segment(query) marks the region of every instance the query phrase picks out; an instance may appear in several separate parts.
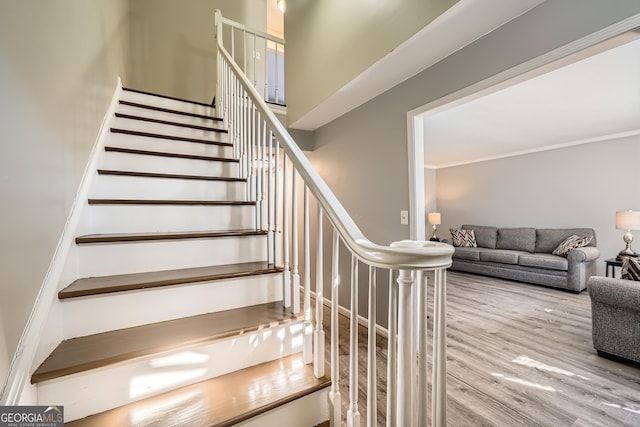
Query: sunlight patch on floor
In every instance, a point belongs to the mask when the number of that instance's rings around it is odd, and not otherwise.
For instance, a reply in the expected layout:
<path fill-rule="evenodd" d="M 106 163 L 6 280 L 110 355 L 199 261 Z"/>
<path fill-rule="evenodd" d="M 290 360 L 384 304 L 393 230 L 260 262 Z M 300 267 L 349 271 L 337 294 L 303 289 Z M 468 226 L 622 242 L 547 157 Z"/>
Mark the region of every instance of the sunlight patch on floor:
<path fill-rule="evenodd" d="M 552 392 L 557 391 L 553 387 L 547 386 L 541 384 L 535 383 L 518 378 L 508 377 L 503 374 L 495 373 L 490 374 L 495 377 L 504 379 L 504 380 L 522 385 L 540 390 Z"/>
<path fill-rule="evenodd" d="M 571 377 L 575 376 L 582 379 L 589 380 L 588 378 L 560 368 L 553 366 L 547 365 L 541 362 L 535 360 L 523 355 L 522 355 L 512 360 L 512 362 L 523 366 L 526 366 L 541 370 L 559 374 L 564 375 Z"/>
<path fill-rule="evenodd" d="M 602 404 L 606 406 L 624 410 L 635 414 L 640 414 L 640 409 L 638 409 L 631 407 L 627 406 L 623 406 L 619 404 L 615 404 L 606 402 L 602 402 Z"/>

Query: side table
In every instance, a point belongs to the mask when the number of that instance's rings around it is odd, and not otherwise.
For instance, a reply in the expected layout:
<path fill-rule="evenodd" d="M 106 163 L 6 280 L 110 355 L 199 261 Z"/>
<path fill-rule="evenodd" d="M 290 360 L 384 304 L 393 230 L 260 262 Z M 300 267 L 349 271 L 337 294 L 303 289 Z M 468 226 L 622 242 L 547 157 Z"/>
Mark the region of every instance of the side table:
<path fill-rule="evenodd" d="M 608 277 L 615 277 L 615 268 L 618 267 L 622 268 L 622 261 L 616 259 L 616 258 L 613 258 L 605 260 L 606 267 L 605 272 L 605 276 Z M 613 275 L 609 276 L 609 272 L 610 268 L 612 274 Z"/>

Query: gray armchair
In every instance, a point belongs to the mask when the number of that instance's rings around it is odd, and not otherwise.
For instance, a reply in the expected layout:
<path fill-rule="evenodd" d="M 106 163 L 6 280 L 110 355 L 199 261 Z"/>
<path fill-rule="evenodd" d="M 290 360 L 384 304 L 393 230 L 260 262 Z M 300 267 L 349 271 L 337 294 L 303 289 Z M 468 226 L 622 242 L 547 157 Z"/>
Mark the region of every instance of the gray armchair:
<path fill-rule="evenodd" d="M 621 279 L 592 276 L 588 282 L 588 288 L 591 299 L 592 315 L 592 330 L 593 344 L 599 355 L 605 357 L 621 358 L 640 363 L 640 282 Z"/>

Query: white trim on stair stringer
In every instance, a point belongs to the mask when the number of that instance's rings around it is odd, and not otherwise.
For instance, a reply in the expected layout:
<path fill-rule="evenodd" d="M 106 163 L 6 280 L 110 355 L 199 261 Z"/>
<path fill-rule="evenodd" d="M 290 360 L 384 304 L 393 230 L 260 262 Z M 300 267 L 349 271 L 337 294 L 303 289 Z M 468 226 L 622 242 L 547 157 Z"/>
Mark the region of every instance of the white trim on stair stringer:
<path fill-rule="evenodd" d="M 376 324 L 376 333 L 380 335 L 385 338 L 388 338 L 388 329 L 383 327 L 379 324 Z M 352 315 L 350 310 L 338 304 L 338 309 L 339 313 L 348 318 Z M 368 329 L 368 319 L 358 313 L 358 324 Z M 331 300 L 323 296 L 323 305 L 331 308 Z M 316 294 L 314 291 L 310 291 L 311 297 L 316 301 Z M 324 319 L 322 323 L 326 323 Z"/>
<path fill-rule="evenodd" d="M 62 322 L 59 317 L 57 293 L 60 280 L 71 248 L 74 243 L 75 233 L 80 221 L 83 209 L 86 205 L 90 185 L 93 180 L 99 155 L 104 148 L 105 142 L 110 130 L 110 123 L 114 116 L 122 90 L 122 83 L 119 76 L 113 96 L 100 127 L 63 230 L 52 259 L 13 357 L 8 374 L 0 394 L 0 405 L 37 404 L 37 387 L 30 384 L 30 377 L 35 364 L 40 363 L 39 357 L 44 359 L 62 339 Z M 46 338 L 47 342 L 43 347 L 42 341 Z"/>

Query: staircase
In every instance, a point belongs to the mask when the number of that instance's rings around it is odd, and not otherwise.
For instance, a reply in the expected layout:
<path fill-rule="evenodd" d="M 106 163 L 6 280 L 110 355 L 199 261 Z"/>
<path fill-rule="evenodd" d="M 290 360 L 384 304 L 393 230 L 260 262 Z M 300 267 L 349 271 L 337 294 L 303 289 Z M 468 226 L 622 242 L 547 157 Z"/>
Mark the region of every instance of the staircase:
<path fill-rule="evenodd" d="M 227 131 L 211 106 L 124 89 L 98 162 L 67 266 L 73 278 L 58 291 L 64 339 L 32 373 L 31 384 L 36 384 L 38 405 L 64 404 L 65 420 L 70 426 L 188 426 L 267 425 L 314 426 L 328 420 L 327 393 L 330 382 L 327 376 L 316 378 L 312 367 L 302 361 L 303 319 L 283 306 L 283 269 L 268 262 L 267 233 L 259 228 L 255 201 L 250 200 L 247 180 L 239 177 L 239 165 Z"/>

